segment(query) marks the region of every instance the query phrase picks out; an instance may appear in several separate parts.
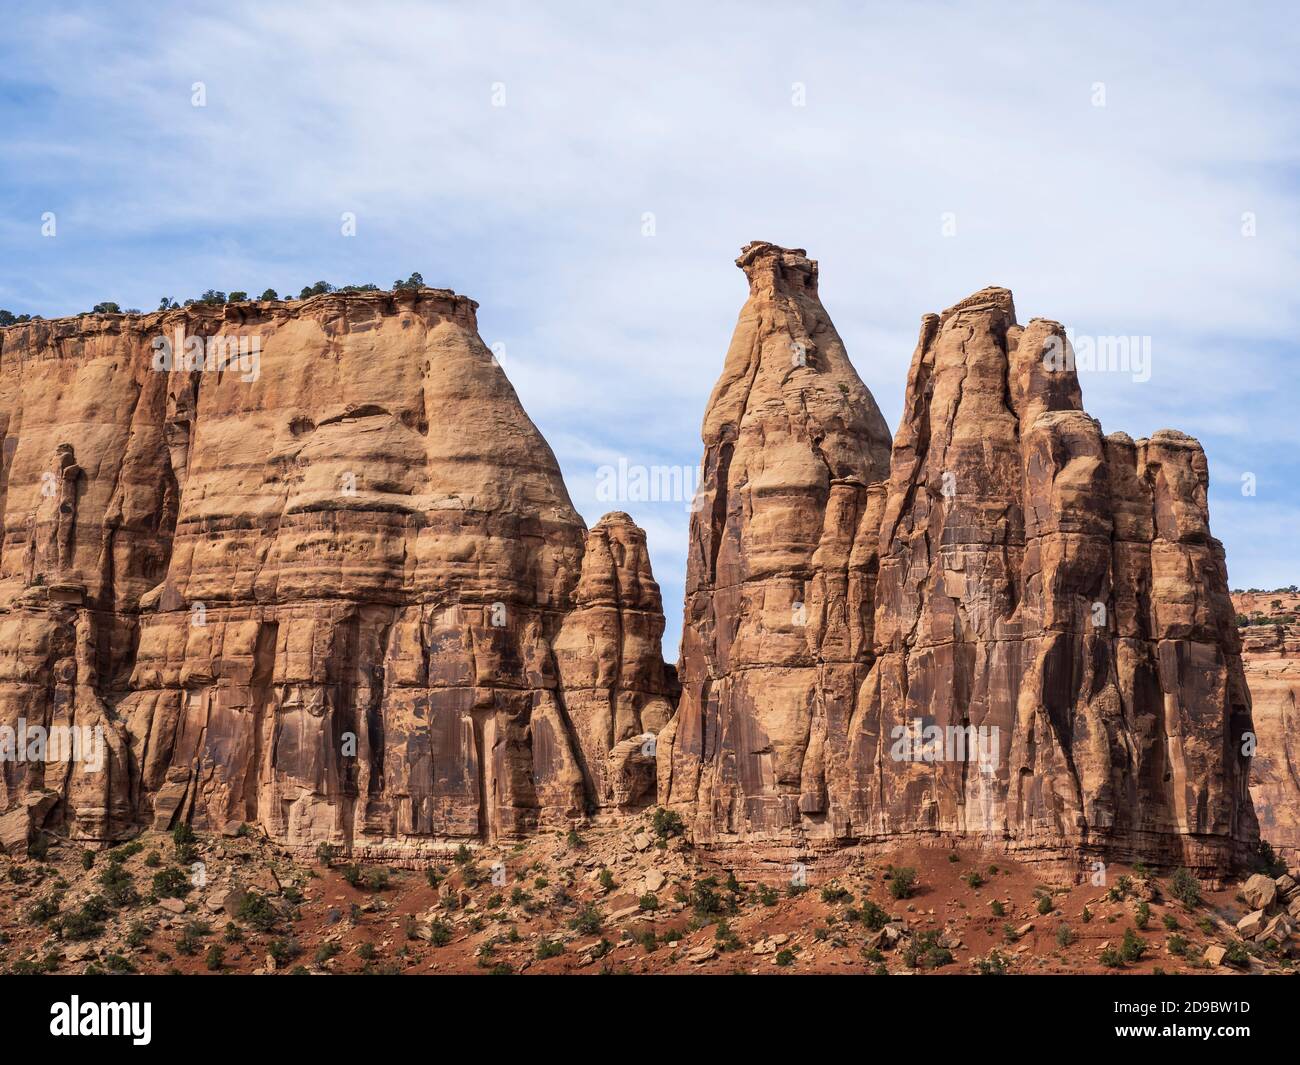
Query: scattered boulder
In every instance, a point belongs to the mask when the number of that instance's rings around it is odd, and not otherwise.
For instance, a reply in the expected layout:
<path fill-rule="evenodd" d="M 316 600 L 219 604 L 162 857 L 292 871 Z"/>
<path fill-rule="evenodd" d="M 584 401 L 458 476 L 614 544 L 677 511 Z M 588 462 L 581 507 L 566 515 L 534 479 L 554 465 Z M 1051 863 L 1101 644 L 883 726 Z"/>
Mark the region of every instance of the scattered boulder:
<path fill-rule="evenodd" d="M 1273 905 L 1277 898 L 1278 891 L 1276 882 L 1271 878 L 1263 874 L 1253 874 L 1242 887 L 1242 893 L 1248 905 L 1254 910 L 1267 910 Z"/>

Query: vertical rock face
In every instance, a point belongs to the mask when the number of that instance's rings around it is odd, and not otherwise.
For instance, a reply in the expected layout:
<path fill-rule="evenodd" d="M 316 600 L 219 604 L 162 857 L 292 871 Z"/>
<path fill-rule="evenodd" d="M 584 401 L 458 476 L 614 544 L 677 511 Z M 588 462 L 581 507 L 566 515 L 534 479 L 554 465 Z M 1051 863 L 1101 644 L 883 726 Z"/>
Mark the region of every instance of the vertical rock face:
<path fill-rule="evenodd" d="M 1009 291 L 986 288 L 937 317 L 927 315 L 909 375 L 904 418 L 896 437 L 882 521 L 860 533 L 878 544 L 874 665 L 863 687 L 852 726 L 841 823 L 858 838 L 929 831 L 976 838 L 1033 854 L 1090 853 L 1223 870 L 1255 834 L 1241 743 L 1251 724 L 1220 544 L 1208 534 L 1207 462 L 1196 441 L 1168 430 L 1136 443 L 1120 432 L 1106 437 L 1084 410 L 1062 327 L 1041 318 L 1019 327 Z M 952 739 L 965 740 L 966 753 L 952 750 Z"/>
<path fill-rule="evenodd" d="M 100 726 L 108 744 L 107 766 L 4 761 L 0 810 L 23 810 L 89 839 L 183 818 L 211 831 L 257 821 L 279 840 L 305 846 L 326 840 L 393 852 L 441 838 L 513 835 L 590 810 L 608 790 L 598 748 L 660 727 L 675 694 L 657 648 L 663 621 L 640 530 L 618 515 L 588 534 L 570 502 L 554 458 L 476 332 L 473 300 L 427 289 L 393 294 L 328 296 L 293 304 L 246 304 L 136 317 L 108 316 L 26 324 L 0 333 L 0 504 L 6 533 L 0 563 L 0 724 Z M 577 605 L 614 674 L 572 678 L 579 720 L 568 716 L 554 644 L 578 638 L 565 619 Z M 587 697 L 604 690 L 612 723 L 600 732 Z M 172 340 L 171 364 L 155 340 Z"/>
<path fill-rule="evenodd" d="M 706 416 L 702 505 L 692 520 L 679 713 L 661 738 L 661 797 L 687 810 L 701 842 L 874 843 L 924 833 L 960 837 L 1046 859 L 1092 853 L 1223 870 L 1256 838 L 1241 742 L 1251 723 L 1220 546 L 1208 530 L 1206 457 L 1193 439 L 1169 430 L 1136 443 L 1123 434 L 1108 435 L 1085 413 L 1062 327 L 1043 319 L 1019 326 L 1009 291 L 989 288 L 924 321 L 909 375 L 903 418 L 886 464 L 883 423 L 816 299 L 816 268 L 803 254 L 756 243 L 740 256 L 752 288 Z"/>
<path fill-rule="evenodd" d="M 1300 658 L 1300 596 L 1289 590 L 1263 593 L 1234 593 L 1232 597 L 1241 629 L 1245 676 L 1250 689 L 1257 743 L 1250 767 L 1250 791 L 1259 820 L 1261 838 L 1292 865 L 1300 858 Z"/>
<path fill-rule="evenodd" d="M 702 842 L 725 837 L 778 838 L 827 814 L 826 772 L 847 729 L 852 697 L 865 672 L 864 648 L 870 645 L 870 595 L 851 558 L 854 531 L 869 508 L 868 485 L 887 474 L 888 430 L 874 401 L 855 372 L 817 294 L 817 265 L 802 253 L 761 242 L 747 245 L 737 262 L 749 278 L 750 292 L 705 416 L 702 482 L 691 519 L 681 669 L 682 695 L 679 712 L 660 743 L 660 791 L 666 802 L 692 805 L 695 837 Z"/>
<path fill-rule="evenodd" d="M 563 697 L 577 742 L 577 752 L 592 790 L 593 805 L 624 812 L 653 803 L 656 792 L 656 737 L 673 714 L 677 699 L 676 672 L 662 662 L 660 647 L 665 625 L 659 588 L 652 576 L 645 535 L 625 512 L 607 514 L 588 534 L 573 610 L 565 617 L 554 646 Z"/>

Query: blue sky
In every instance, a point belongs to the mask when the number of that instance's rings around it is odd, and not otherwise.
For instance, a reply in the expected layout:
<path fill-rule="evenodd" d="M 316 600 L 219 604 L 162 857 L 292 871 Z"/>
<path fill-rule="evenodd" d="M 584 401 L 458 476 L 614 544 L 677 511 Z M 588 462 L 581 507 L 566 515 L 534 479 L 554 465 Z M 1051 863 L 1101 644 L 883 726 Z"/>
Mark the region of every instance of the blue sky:
<path fill-rule="evenodd" d="M 746 289 L 733 257 L 751 238 L 804 247 L 822 264 L 822 296 L 862 377 L 894 426 L 920 318 L 990 283 L 1013 288 L 1020 318 L 1053 317 L 1084 335 L 1150 337 L 1151 379 L 1111 371 L 1082 374 L 1086 407 L 1106 428 L 1141 436 L 1169 426 L 1197 435 L 1210 455 L 1212 529 L 1226 543 L 1231 584 L 1266 587 L 1300 582 L 1300 353 L 1295 340 L 1300 309 L 1300 22 L 1285 4 L 1054 5 L 657 3 L 637 13 L 603 3 L 420 5 L 375 3 L 173 5 L 8 3 L 0 58 L 0 308 L 55 317 L 107 300 L 146 309 L 208 289 L 294 292 L 313 281 L 388 283 L 413 271 L 480 301 L 480 327 L 560 460 L 574 501 L 590 525 L 607 509 L 627 509 L 646 529 L 666 605 L 668 658 L 679 640 L 687 510 L 680 501 L 605 504 L 595 497 L 600 465 L 694 466 L 700 459 L 699 423 Z M 342 212 L 356 214 L 356 236 L 341 236 Z M 44 213 L 56 214 L 57 236 L 41 236 Z M 192 106 L 195 82 L 203 82 L 207 106 Z M 1256 495 L 1241 494 L 1244 473 L 1255 474 Z"/>

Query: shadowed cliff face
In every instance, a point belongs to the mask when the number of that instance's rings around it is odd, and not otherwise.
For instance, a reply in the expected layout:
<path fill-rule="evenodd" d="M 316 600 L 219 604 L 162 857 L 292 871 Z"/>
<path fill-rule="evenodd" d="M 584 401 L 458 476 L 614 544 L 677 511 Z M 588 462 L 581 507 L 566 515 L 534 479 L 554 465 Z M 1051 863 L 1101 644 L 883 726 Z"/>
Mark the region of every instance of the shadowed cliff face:
<path fill-rule="evenodd" d="M 1258 742 L 1250 769 L 1250 791 L 1259 820 L 1261 837 L 1273 846 L 1276 853 L 1293 865 L 1300 856 L 1300 707 L 1300 595 L 1290 591 L 1232 593 L 1241 629 L 1245 673 L 1251 694 L 1255 729 Z"/>
<path fill-rule="evenodd" d="M 705 418 L 705 503 L 692 522 L 679 714 L 663 735 L 673 745 L 660 795 L 688 811 L 701 841 L 809 845 L 942 833 L 1047 858 L 1089 853 L 1222 870 L 1257 837 L 1241 743 L 1252 726 L 1220 546 L 1208 533 L 1206 459 L 1195 440 L 1170 430 L 1135 443 L 1123 434 L 1105 435 L 1083 409 L 1061 326 L 1040 319 L 1018 326 L 1010 292 L 991 287 L 924 321 L 909 375 L 903 418 L 886 465 L 883 427 L 815 296 L 815 268 L 802 254 L 759 244 L 740 258 L 752 290 Z M 787 350 L 807 333 L 814 359 L 792 367 Z"/>
<path fill-rule="evenodd" d="M 325 297 L 295 304 L 247 304 L 136 317 L 98 316 L 10 328 L 0 342 L 1 507 L 6 535 L 0 562 L 0 723 L 101 725 L 110 749 L 106 767 L 5 762 L 0 807 L 10 812 L 7 846 L 42 822 L 98 839 L 181 818 L 212 831 L 256 821 L 290 845 L 332 841 L 399 852 L 435 838 L 509 836 L 614 803 L 603 763 L 626 734 L 658 731 L 676 695 L 657 648 L 663 618 L 640 532 L 624 514 L 588 533 L 570 503 L 554 458 L 476 332 L 473 302 L 445 290 Z M 598 695 L 617 708 L 617 726 L 585 731 L 570 718 L 553 645 L 562 631 L 619 664 L 611 673 L 569 680 L 583 717 Z M 209 342 L 195 369 L 183 349 L 193 336 L 235 343 L 225 356 Z M 161 335 L 174 342 L 170 363 L 155 342 Z"/>

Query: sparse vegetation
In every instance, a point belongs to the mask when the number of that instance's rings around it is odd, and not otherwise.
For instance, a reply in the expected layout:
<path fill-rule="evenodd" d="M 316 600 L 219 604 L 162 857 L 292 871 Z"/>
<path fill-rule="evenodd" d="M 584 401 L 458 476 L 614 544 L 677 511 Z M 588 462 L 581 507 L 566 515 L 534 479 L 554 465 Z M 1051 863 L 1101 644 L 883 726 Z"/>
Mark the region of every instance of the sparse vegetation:
<path fill-rule="evenodd" d="M 914 892 L 918 879 L 917 871 L 911 867 L 901 867 L 893 870 L 889 878 L 889 892 L 892 897 L 898 900 L 908 899 Z"/>
<path fill-rule="evenodd" d="M 1201 900 L 1201 891 L 1199 882 L 1186 868 L 1180 868 L 1174 874 L 1170 882 L 1170 891 L 1174 898 L 1181 902 L 1187 909 L 1191 909 L 1200 904 Z"/>

